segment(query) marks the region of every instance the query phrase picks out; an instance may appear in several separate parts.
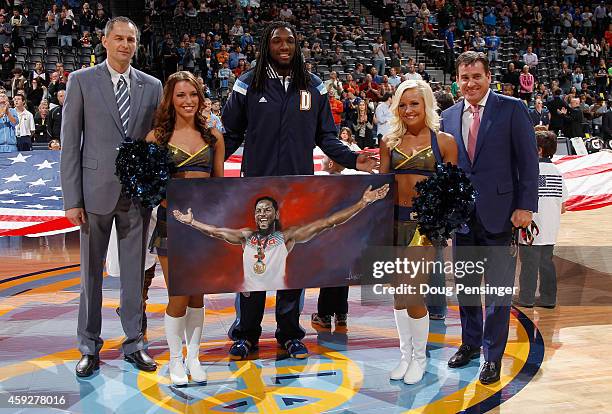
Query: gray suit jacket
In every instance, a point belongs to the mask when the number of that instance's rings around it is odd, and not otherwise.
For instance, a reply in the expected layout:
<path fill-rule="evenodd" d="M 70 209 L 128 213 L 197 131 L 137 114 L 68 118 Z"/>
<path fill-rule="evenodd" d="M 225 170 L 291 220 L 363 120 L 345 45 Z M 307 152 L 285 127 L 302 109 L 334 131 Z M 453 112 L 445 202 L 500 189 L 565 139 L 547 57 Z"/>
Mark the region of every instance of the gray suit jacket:
<path fill-rule="evenodd" d="M 121 191 L 121 185 L 115 173 L 115 161 L 117 154 L 117 149 L 125 138 L 122 128 L 110 74 L 105 62 L 98 65 L 71 73 L 68 80 L 62 120 L 61 135 L 62 146 L 60 171 L 65 210 L 79 207 L 95 214 L 109 214 L 116 207 Z M 154 113 L 161 100 L 162 94 L 161 81 L 131 67 L 130 76 L 130 112 L 127 136 L 134 140 L 143 139 L 152 128 Z"/>

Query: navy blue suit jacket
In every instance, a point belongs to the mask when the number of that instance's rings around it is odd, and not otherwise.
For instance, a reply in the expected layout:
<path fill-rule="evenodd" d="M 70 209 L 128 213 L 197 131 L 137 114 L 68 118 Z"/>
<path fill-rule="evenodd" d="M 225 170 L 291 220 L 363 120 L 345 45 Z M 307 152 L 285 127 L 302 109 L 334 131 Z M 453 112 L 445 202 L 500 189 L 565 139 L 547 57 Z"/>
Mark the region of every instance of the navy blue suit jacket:
<path fill-rule="evenodd" d="M 497 94 L 491 91 L 484 109 L 478 135 L 474 163 L 469 160 L 462 135 L 462 117 L 464 102 L 461 101 L 442 112 L 441 130 L 454 136 L 459 148 L 458 166 L 466 172 L 477 192 L 475 213 L 487 231 L 493 233 L 500 233 L 511 229 L 510 217 L 515 209 L 522 209 L 536 212 L 538 204 L 538 153 L 534 130 L 526 106 L 518 99 Z"/>

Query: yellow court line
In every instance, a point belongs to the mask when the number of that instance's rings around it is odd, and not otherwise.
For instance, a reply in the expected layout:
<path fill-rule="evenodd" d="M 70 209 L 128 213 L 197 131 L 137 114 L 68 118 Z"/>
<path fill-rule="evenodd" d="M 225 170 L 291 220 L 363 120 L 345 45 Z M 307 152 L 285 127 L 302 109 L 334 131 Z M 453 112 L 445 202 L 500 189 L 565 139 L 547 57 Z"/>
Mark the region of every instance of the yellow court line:
<path fill-rule="evenodd" d="M 66 295 L 69 297 L 56 298 L 56 300 L 52 300 L 48 293 L 55 293 L 59 291 L 76 285 L 80 283 L 80 277 L 77 277 L 52 283 L 48 285 L 40 286 L 29 291 L 19 296 L 8 297 L 0 301 L 0 316 L 28 303 L 36 302 L 36 295 L 45 295 L 45 304 L 53 303 L 62 304 L 74 299 L 75 295 Z M 78 292 L 74 294 L 78 297 Z"/>
<path fill-rule="evenodd" d="M 40 286 L 20 295 L 19 305 L 30 303 L 35 300 L 29 300 L 24 301 L 20 300 L 31 295 L 54 293 L 66 288 L 74 286 L 80 283 L 80 275 L 79 277 L 57 282 L 44 286 Z M 55 276 L 75 272 L 80 272 L 80 265 L 74 268 L 50 271 L 39 274 L 26 277 L 8 282 L 0 285 L 0 290 L 7 289 L 16 286 Z M 0 316 L 1 316 L 19 307 L 11 305 L 16 297 L 10 297 L 8 298 L 0 299 Z M 149 302 L 147 306 L 147 313 L 161 313 L 165 311 L 166 304 L 154 303 Z M 227 315 L 235 312 L 234 306 L 230 306 L 217 310 L 207 309 L 206 313 L 212 315 Z M 115 300 L 104 300 L 103 307 L 117 307 L 120 303 Z M 276 302 L 275 296 L 266 297 L 265 307 L 275 306 Z M 109 276 L 105 271 L 103 277 Z M 44 302 L 49 303 L 48 296 Z M 61 301 L 56 303 L 66 303 Z M 63 283 L 72 281 L 66 284 Z"/>
<path fill-rule="evenodd" d="M 494 385 L 486 386 L 480 384 L 477 380 L 469 384 L 465 387 L 454 392 L 424 406 L 405 411 L 404 414 L 452 412 L 460 412 L 485 400 L 493 395 L 502 389 L 515 379 L 518 374 L 526 363 L 530 348 L 528 335 L 522 324 L 517 324 L 517 342 L 508 342 L 504 354 L 513 358 L 509 374 L 502 373 L 500 382 Z"/>
<path fill-rule="evenodd" d="M 258 366 L 252 362 L 247 363 L 248 369 L 243 373 L 242 378 L 249 395 L 256 401 L 256 407 L 260 413 L 265 414 L 276 411 L 276 404 L 270 398 L 268 394 L 266 384 L 263 382 L 262 373 Z M 231 401 L 237 398 L 232 398 L 233 392 L 229 392 L 228 398 L 222 398 L 222 395 L 215 395 L 215 399 Z M 240 390 L 236 390 L 240 393 L 247 392 Z"/>
<path fill-rule="evenodd" d="M 68 269 L 64 269 L 52 271 L 47 271 L 42 273 L 21 278 L 17 279 L 4 283 L 0 284 L 0 290 L 4 290 L 12 287 L 31 282 L 51 277 L 68 273 L 80 271 L 80 266 L 78 266 Z"/>
<path fill-rule="evenodd" d="M 363 381 L 363 373 L 356 363 L 339 352 L 320 346 L 315 347 L 331 360 L 310 365 L 277 368 L 269 367 L 261 367 L 252 361 L 244 361 L 236 363 L 238 370 L 226 373 L 225 377 L 218 377 L 223 372 L 213 372 L 210 379 L 217 378 L 222 379 L 241 377 L 246 386 L 245 390 L 233 390 L 213 395 L 189 405 L 189 409 L 195 412 L 211 412 L 217 406 L 248 397 L 253 399 L 257 412 L 268 414 L 274 413 L 309 414 L 313 412 L 323 412 L 339 406 L 352 398 L 361 388 Z M 334 392 L 322 390 L 296 387 L 266 385 L 262 379 L 262 375 L 269 375 L 285 373 L 313 372 L 322 369 L 342 370 L 342 381 Z M 153 373 L 139 372 L 137 383 L 143 395 L 153 403 L 161 408 L 177 413 L 184 412 L 184 403 L 174 399 L 163 391 L 159 384 L 169 384 L 168 380 L 159 381 L 159 377 Z M 274 397 L 278 395 L 294 395 L 312 398 L 318 401 L 305 407 L 298 407 L 280 410 Z"/>

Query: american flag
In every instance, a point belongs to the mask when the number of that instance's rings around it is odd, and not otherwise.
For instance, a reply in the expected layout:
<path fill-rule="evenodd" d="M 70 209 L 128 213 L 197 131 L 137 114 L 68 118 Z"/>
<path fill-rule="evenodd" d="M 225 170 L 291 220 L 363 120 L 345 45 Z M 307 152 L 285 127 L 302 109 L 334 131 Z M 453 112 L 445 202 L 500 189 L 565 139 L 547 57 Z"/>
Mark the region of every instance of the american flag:
<path fill-rule="evenodd" d="M 538 193 L 539 197 L 553 197 L 562 198 L 562 179 L 561 175 L 540 174 L 538 182 L 539 187 L 539 191 Z"/>
<path fill-rule="evenodd" d="M 604 207 L 612 204 L 612 152 L 605 150 L 591 154 L 582 156 L 574 155 L 570 156 L 554 157 L 553 161 L 559 169 L 562 174 L 568 189 L 569 197 L 565 204 L 568 211 L 590 210 Z"/>
<path fill-rule="evenodd" d="M 59 151 L 35 151 L 31 152 L 7 153 L 0 154 L 0 235 L 41 235 L 69 231 L 75 228 L 65 219 L 62 207 L 62 195 L 59 177 Z"/>

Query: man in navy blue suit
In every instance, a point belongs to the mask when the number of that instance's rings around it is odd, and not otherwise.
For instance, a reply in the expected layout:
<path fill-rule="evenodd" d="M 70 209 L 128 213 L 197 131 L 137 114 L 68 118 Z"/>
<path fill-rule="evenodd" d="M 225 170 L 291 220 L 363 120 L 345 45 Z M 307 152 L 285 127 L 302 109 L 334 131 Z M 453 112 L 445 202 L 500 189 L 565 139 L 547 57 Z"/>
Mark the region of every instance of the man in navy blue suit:
<path fill-rule="evenodd" d="M 452 134 L 458 143 L 459 153 L 458 165 L 465 171 L 475 188 L 477 194 L 474 212 L 468 223 L 468 230 L 456 236 L 455 260 L 484 261 L 485 286 L 510 287 L 514 286 L 515 260 L 510 253 L 512 227 L 523 228 L 531 224 L 533 212 L 537 211 L 538 199 L 538 155 L 534 130 L 526 107 L 520 100 L 494 93 L 490 89 L 491 76 L 487 56 L 483 53 L 469 51 L 460 55 L 456 62 L 457 78 L 464 99 L 442 113 L 442 131 Z M 500 380 L 501 361 L 508 337 L 511 293 L 501 297 L 494 294 L 485 294 L 485 318 L 483 324 L 483 312 L 480 295 L 467 295 L 458 293 L 462 331 L 462 343 L 459 349 L 448 362 L 449 367 L 454 368 L 464 366 L 480 356 L 480 348 L 483 348 L 485 362 L 480 374 L 480 383 L 487 385 Z M 457 283 L 474 287 L 480 287 L 483 274 L 473 274 L 455 278 Z"/>

